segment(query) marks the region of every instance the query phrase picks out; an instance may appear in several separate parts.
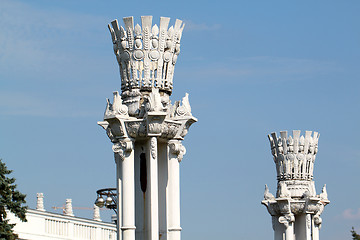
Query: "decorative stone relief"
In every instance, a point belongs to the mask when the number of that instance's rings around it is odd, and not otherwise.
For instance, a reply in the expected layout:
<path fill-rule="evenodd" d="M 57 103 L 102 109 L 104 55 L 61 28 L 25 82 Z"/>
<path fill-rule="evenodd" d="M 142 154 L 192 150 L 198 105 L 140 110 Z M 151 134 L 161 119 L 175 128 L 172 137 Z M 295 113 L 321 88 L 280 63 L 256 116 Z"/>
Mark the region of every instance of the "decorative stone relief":
<path fill-rule="evenodd" d="M 325 206 L 323 205 L 325 204 L 320 203 L 317 205 L 317 209 L 316 213 L 313 218 L 314 220 L 314 224 L 319 227 L 319 229 L 321 228 L 322 220 L 323 219 L 319 216 L 321 215 L 323 211 Z"/>
<path fill-rule="evenodd" d="M 274 195 L 269 192 L 269 189 L 267 185 L 265 185 L 264 198 L 264 200 L 275 200 L 275 199 Z"/>
<path fill-rule="evenodd" d="M 120 157 L 121 160 L 125 160 L 126 156 L 133 150 L 133 142 L 131 140 L 127 139 L 125 140 L 119 141 L 113 144 L 112 149 L 114 153 L 118 153 Z"/>
<path fill-rule="evenodd" d="M 322 189 L 322 194 L 321 192 L 319 196 L 321 200 L 328 200 L 328 196 L 326 188 L 326 184 L 325 184 Z"/>
<path fill-rule="evenodd" d="M 159 89 L 152 89 L 152 91 L 148 96 L 144 96 L 145 102 L 146 102 L 145 107 L 145 111 L 148 112 L 162 112 L 163 110 L 163 105 L 161 97 L 159 91 Z"/>
<path fill-rule="evenodd" d="M 174 117 L 191 116 L 192 116 L 191 111 L 191 107 L 189 101 L 189 95 L 187 92 L 180 103 L 180 101 L 175 102 L 174 109 Z"/>
<path fill-rule="evenodd" d="M 287 198 L 291 197 L 291 194 L 287 188 L 286 183 L 283 182 L 279 182 L 278 185 L 278 191 L 277 196 L 281 198 Z"/>
<path fill-rule="evenodd" d="M 284 224 L 285 227 L 288 228 L 292 222 L 295 222 L 295 218 L 293 214 L 286 214 L 288 215 L 280 216 L 278 219 L 279 223 Z"/>
<path fill-rule="evenodd" d="M 311 180 L 313 177 L 313 166 L 318 148 L 318 144 L 319 134 L 315 131 L 311 137 L 312 131 L 305 131 L 305 137 L 300 135 L 300 130 L 293 130 L 293 136 L 287 137 L 287 131 L 281 131 L 280 133 L 281 137 L 277 137 L 275 132 L 268 136 L 270 142 L 272 155 L 274 156 L 274 162 L 275 160 L 278 176 L 278 180 Z"/>
<path fill-rule="evenodd" d="M 152 159 L 157 159 L 157 138 L 155 137 L 151 137 L 150 144 L 150 151 Z"/>
<path fill-rule="evenodd" d="M 107 99 L 107 104 L 106 109 L 104 115 L 104 120 L 111 118 L 113 118 L 117 115 L 121 116 L 126 118 L 129 117 L 128 112 L 128 107 L 122 103 L 122 100 L 120 96 L 118 91 L 115 91 L 113 94 L 113 104 L 110 103 L 109 99 Z"/>
<path fill-rule="evenodd" d="M 147 112 L 145 116 L 146 121 L 147 125 L 147 135 L 150 136 L 161 136 L 162 132 L 162 125 L 164 121 L 167 114 L 164 112 Z"/>
<path fill-rule="evenodd" d="M 175 137 L 182 125 L 181 122 L 169 121 L 165 120 L 163 124 L 162 123 L 161 137 L 169 139 L 171 139 Z"/>
<path fill-rule="evenodd" d="M 130 116 L 137 116 L 139 113 L 140 109 L 141 95 L 142 95 L 139 89 L 132 89 L 131 91 L 129 90 L 122 91 L 121 98 L 122 96 L 123 102 L 128 108 L 128 112 Z"/>
<path fill-rule="evenodd" d="M 134 138 L 139 137 L 145 137 L 147 134 L 147 127 L 145 121 L 141 120 L 136 120 L 138 121 L 126 121 L 125 124 L 126 129 L 129 136 Z"/>
<path fill-rule="evenodd" d="M 177 158 L 179 162 L 181 162 L 183 158 L 183 157 L 186 153 L 186 148 L 182 145 L 180 141 L 173 141 L 169 142 L 169 145 L 171 153 L 175 154 L 176 156 L 177 154 Z"/>

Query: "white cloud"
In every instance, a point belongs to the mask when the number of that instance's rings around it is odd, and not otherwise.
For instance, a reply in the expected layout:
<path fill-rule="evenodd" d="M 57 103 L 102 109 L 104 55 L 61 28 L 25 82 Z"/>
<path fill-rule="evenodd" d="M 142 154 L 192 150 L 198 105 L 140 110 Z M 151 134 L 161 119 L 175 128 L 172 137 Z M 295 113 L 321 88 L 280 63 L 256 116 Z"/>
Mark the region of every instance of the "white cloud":
<path fill-rule="evenodd" d="M 85 43 L 95 41 L 94 36 L 94 29 L 98 29 L 98 25 L 103 23 L 103 19 L 97 16 L 68 12 L 64 10 L 44 9 L 36 8 L 24 3 L 11 0 L 1 0 L 0 17 L 1 15 L 0 28 L 1 32 L 0 37 L 0 72 L 9 74 L 16 74 L 20 71 L 35 74 L 39 74 L 56 73 L 61 66 L 68 63 L 67 59 L 78 58 L 82 56 L 76 56 L 68 46 L 73 46 L 73 43 Z"/>
<path fill-rule="evenodd" d="M 253 81 L 255 80 L 260 81 L 286 81 L 313 78 L 341 71 L 341 68 L 333 62 L 312 60 L 313 59 L 305 59 L 287 58 L 267 56 L 256 56 L 258 57 L 242 58 L 229 58 L 221 59 L 221 62 L 213 62 L 207 65 L 200 65 L 195 67 L 191 70 L 193 75 L 195 75 L 198 79 L 202 79 L 207 81 L 210 79 L 220 79 L 227 81 L 236 81 L 247 79 Z"/>
<path fill-rule="evenodd" d="M 351 220 L 359 220 L 360 218 L 360 208 L 356 210 L 351 209 L 347 209 L 343 211 L 342 216 L 344 219 Z"/>
<path fill-rule="evenodd" d="M 18 92 L 0 92 L 0 111 L 3 116 L 29 116 L 52 117 L 78 117 L 97 116 L 100 114 L 95 112 L 95 110 L 84 109 L 77 105 L 70 105 L 68 101 L 61 103 L 54 100 L 42 97 L 26 95 L 26 94 Z"/>

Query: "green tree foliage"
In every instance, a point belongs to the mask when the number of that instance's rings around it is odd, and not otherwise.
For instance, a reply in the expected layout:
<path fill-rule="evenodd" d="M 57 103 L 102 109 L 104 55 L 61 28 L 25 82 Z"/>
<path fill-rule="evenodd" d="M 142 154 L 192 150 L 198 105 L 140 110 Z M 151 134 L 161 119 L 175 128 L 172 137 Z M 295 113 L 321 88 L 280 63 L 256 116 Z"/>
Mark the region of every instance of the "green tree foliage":
<path fill-rule="evenodd" d="M 12 172 L 12 170 L 8 170 L 6 166 L 2 161 L 0 158 L 0 239 L 10 240 L 17 239 L 18 236 L 13 232 L 13 228 L 15 224 L 10 224 L 8 220 L 6 220 L 7 216 L 6 210 L 10 211 L 22 221 L 25 222 L 26 218 L 25 214 L 28 207 L 23 205 L 26 203 L 25 199 L 26 195 L 23 194 L 16 190 L 17 185 L 13 183 L 15 183 L 15 178 L 11 178 L 7 176 Z"/>
<path fill-rule="evenodd" d="M 354 227 L 352 227 L 351 234 L 352 232 L 352 236 L 353 238 L 351 239 L 356 240 L 360 240 L 360 235 L 356 233 L 356 230 L 355 232 Z"/>

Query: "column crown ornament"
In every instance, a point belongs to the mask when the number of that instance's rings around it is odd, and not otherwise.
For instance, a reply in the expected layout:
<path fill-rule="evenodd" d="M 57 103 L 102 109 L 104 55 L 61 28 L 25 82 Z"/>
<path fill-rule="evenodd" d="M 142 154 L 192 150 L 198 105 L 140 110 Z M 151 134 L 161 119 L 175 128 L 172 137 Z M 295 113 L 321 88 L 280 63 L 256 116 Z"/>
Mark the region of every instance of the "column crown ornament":
<path fill-rule="evenodd" d="M 117 20 L 113 20 L 108 26 L 111 34 L 113 45 L 115 55 L 119 64 L 121 80 L 121 91 L 130 93 L 134 90 L 140 90 L 151 91 L 151 89 L 156 88 L 171 95 L 173 87 L 173 79 L 174 69 L 180 50 L 180 42 L 185 24 L 177 18 L 174 26 L 169 27 L 170 18 L 164 17 L 160 17 L 160 25 L 152 25 L 152 16 L 141 16 L 141 26 L 137 23 L 134 27 L 134 20 L 132 16 L 123 18 L 124 23 L 124 27 L 119 25 Z"/>
<path fill-rule="evenodd" d="M 279 181 L 288 180 L 312 180 L 313 176 L 314 163 L 315 159 L 318 149 L 318 142 L 319 136 L 318 132 L 314 132 L 312 136 L 312 131 L 306 131 L 304 136 L 300 136 L 300 130 L 293 130 L 293 136 L 287 136 L 287 131 L 281 131 L 279 138 L 274 132 L 269 135 L 268 136 L 270 142 L 272 154 L 276 165 L 277 173 L 277 178 Z"/>

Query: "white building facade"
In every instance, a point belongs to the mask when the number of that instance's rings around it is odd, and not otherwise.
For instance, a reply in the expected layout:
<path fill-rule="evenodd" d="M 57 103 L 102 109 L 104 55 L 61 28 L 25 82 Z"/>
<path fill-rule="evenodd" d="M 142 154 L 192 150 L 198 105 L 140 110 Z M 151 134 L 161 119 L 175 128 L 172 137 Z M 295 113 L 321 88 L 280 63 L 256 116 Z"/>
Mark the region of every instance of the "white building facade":
<path fill-rule="evenodd" d="M 28 209 L 26 214 L 27 222 L 22 222 L 12 213 L 8 212 L 8 218 L 12 224 L 16 224 L 13 230 L 18 234 L 20 240 L 116 240 L 116 225 L 113 223 L 109 223 L 101 222 L 98 208 L 94 207 L 94 220 L 76 217 L 75 217 L 72 210 L 71 199 L 67 199 L 63 214 L 53 213 L 45 211 L 43 203 L 43 196 L 42 193 L 38 195 L 37 207 L 34 211 L 33 209 Z"/>

